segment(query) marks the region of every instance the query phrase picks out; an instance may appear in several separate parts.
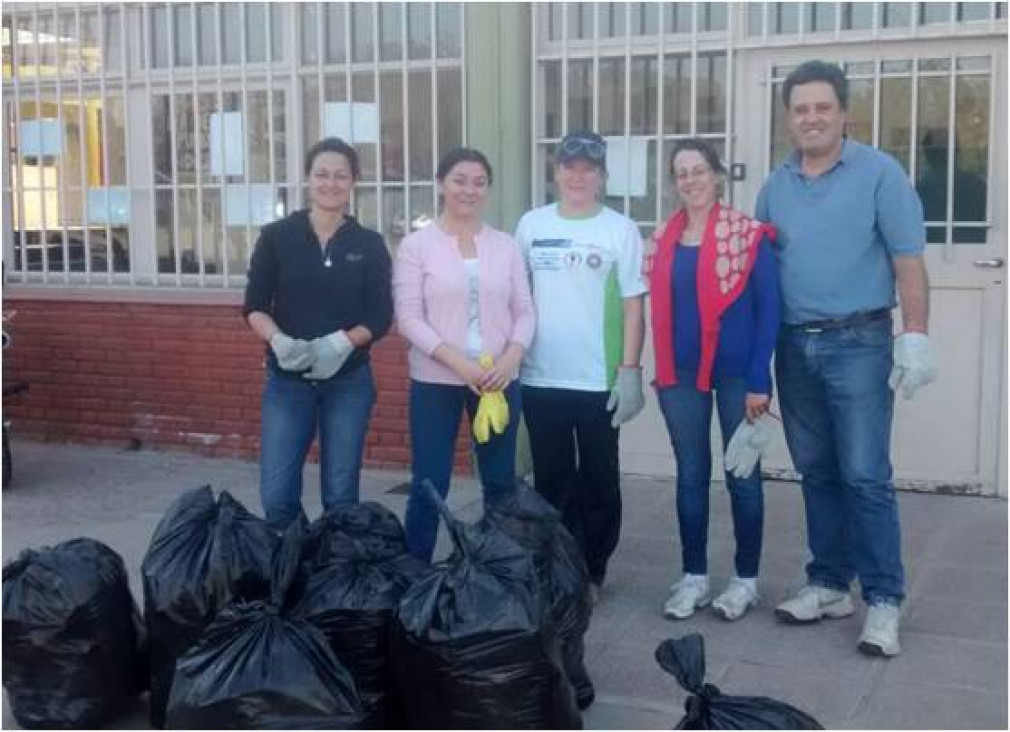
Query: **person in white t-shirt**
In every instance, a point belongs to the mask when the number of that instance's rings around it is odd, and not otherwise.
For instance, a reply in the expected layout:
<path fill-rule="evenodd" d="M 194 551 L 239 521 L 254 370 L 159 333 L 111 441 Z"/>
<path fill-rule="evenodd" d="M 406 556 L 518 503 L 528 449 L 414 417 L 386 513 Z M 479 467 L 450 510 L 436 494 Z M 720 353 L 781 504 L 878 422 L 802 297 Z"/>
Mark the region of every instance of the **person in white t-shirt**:
<path fill-rule="evenodd" d="M 559 202 L 527 211 L 517 226 L 515 238 L 522 247 L 530 276 L 537 316 L 537 333 L 524 358 L 521 374 L 524 414 L 530 437 L 536 489 L 562 512 L 563 522 L 579 542 L 588 567 L 594 604 L 598 599 L 609 559 L 619 540 L 622 510 L 618 456 L 619 426 L 637 415 L 644 405 L 640 360 L 644 334 L 643 299 L 647 288 L 641 276 L 642 240 L 635 222 L 598 202 L 606 180 L 606 142 L 598 134 L 584 131 L 566 134 L 555 153 L 554 176 Z"/>

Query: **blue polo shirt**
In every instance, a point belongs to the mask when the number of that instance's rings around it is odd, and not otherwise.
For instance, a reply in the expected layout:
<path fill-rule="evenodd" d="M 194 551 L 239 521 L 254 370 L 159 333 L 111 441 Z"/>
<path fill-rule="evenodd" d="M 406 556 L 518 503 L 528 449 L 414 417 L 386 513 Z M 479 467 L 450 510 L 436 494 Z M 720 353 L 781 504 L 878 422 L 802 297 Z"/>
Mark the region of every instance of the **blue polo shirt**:
<path fill-rule="evenodd" d="M 803 175 L 798 150 L 771 174 L 759 194 L 755 217 L 774 225 L 778 231 L 774 247 L 779 266 L 784 322 L 791 324 L 846 317 L 896 305 L 892 256 L 922 256 L 926 242 L 922 205 L 904 170 L 894 158 L 874 148 L 846 139 L 839 159 L 832 168 L 814 179 Z"/>

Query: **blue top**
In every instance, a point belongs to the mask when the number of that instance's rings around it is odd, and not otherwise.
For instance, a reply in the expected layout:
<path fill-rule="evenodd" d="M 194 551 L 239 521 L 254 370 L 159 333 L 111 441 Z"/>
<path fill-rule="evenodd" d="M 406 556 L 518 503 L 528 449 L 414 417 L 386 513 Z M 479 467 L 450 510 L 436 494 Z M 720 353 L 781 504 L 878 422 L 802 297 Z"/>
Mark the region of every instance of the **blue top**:
<path fill-rule="evenodd" d="M 760 191 L 755 216 L 777 228 L 777 239 L 774 246 L 779 265 L 785 321 L 791 324 L 845 317 L 896 305 L 892 256 L 921 256 L 924 250 L 925 232 L 921 201 L 896 159 L 874 148 L 846 139 L 843 143 L 841 157 L 830 170 L 812 179 L 802 173 L 798 151 L 772 173 Z"/>
<path fill-rule="evenodd" d="M 746 286 L 738 298 L 726 309 L 721 319 L 719 340 L 712 372 L 713 384 L 720 377 L 745 377 L 748 392 L 759 394 L 772 394 L 770 362 L 775 345 L 781 317 L 779 285 L 775 261 L 767 238 L 763 238 L 758 247 L 758 255 Z M 699 365 L 701 348 L 701 328 L 697 284 L 697 275 L 700 247 L 678 244 L 671 279 L 673 316 L 672 320 L 675 368 L 696 371 Z"/>

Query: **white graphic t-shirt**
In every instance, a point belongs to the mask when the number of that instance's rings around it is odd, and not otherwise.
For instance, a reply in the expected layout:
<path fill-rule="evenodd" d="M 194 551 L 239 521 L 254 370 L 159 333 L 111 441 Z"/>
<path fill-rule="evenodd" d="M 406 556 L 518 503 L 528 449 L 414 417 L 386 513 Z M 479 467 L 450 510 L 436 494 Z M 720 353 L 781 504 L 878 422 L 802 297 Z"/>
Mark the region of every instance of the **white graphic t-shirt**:
<path fill-rule="evenodd" d="M 515 237 L 523 249 L 537 313 L 536 335 L 523 361 L 521 380 L 526 385 L 602 392 L 612 387 L 623 353 L 623 299 L 644 294 L 648 288 L 641 276 L 642 240 L 638 228 L 630 219 L 604 206 L 594 217 L 576 219 L 562 218 L 555 203 L 526 212 L 517 226 Z"/>

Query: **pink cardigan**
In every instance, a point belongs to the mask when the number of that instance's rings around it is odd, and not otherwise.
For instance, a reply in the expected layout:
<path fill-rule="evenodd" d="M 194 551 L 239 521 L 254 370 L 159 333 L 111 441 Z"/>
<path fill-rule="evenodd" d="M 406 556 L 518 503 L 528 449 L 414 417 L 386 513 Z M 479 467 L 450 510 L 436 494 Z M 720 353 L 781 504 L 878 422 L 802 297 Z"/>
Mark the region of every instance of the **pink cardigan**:
<path fill-rule="evenodd" d="M 465 351 L 468 314 L 468 291 L 464 262 L 454 238 L 433 223 L 405 237 L 399 245 L 394 267 L 393 285 L 398 330 L 411 344 L 408 358 L 411 378 L 426 382 L 459 385 L 464 383 L 455 373 L 431 356 L 443 341 L 460 351 Z M 518 245 L 510 235 L 484 225 L 475 237 L 479 266 L 480 327 L 484 350 L 496 358 L 503 353 L 509 342 L 517 342 L 527 349 L 532 341 L 535 327 L 535 314 L 523 258 Z"/>

